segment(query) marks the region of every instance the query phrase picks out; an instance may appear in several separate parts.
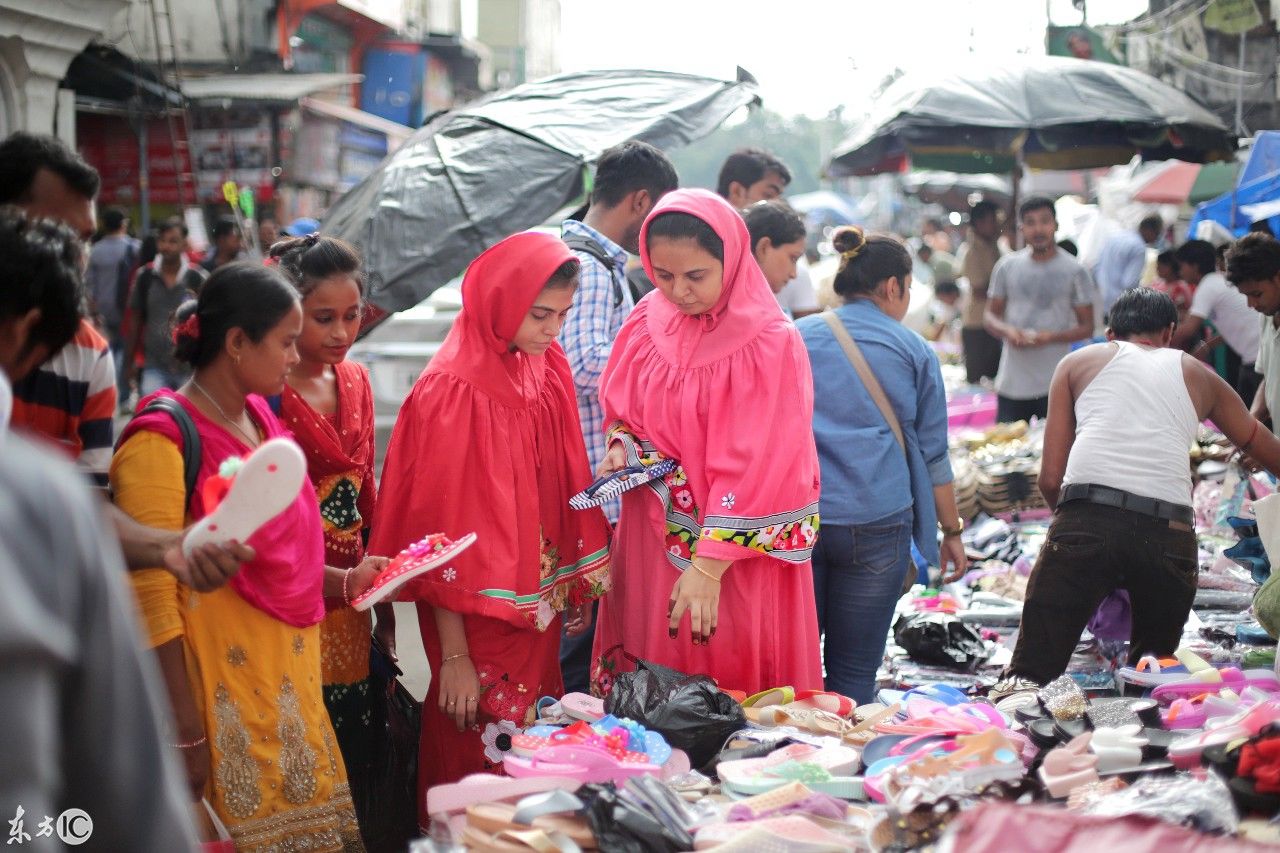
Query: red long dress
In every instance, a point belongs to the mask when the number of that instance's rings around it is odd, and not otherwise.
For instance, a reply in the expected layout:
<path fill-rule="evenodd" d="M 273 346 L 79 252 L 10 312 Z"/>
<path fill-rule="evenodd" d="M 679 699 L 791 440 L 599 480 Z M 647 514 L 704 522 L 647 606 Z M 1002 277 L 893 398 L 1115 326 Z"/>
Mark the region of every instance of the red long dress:
<path fill-rule="evenodd" d="M 526 724 L 540 695 L 561 693 L 558 652 L 562 610 L 603 595 L 608 583 L 608 524 L 601 510 L 571 511 L 567 500 L 591 482 L 568 362 L 557 343 L 538 357 L 512 351 L 510 342 L 553 271 L 575 256 L 555 237 L 528 231 L 500 242 L 472 262 L 462 285 L 464 307 L 440 352 L 432 359 L 403 406 L 388 450 L 369 552 L 391 556 L 429 533 L 442 532 L 454 539 L 475 531 L 479 541 L 450 565 L 437 569 L 408 587 L 402 597 L 417 601 L 424 648 L 433 673 L 439 674 L 442 654 L 433 611 L 437 606 L 463 615 L 470 657 L 480 679 L 479 724 L 462 733 L 438 708 L 438 679 L 434 678 L 424 704 L 419 774 L 420 790 L 476 772 L 501 770 L 500 734 Z M 426 826 L 425 797 L 419 796 L 420 820 Z"/>

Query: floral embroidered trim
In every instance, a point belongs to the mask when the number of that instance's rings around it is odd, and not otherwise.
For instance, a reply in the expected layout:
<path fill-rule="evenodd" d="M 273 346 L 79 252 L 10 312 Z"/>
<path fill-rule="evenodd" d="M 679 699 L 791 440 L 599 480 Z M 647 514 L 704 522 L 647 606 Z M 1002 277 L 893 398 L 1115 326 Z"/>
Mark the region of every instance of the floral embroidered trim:
<path fill-rule="evenodd" d="M 308 802 L 315 796 L 317 788 L 316 769 L 316 753 L 306 741 L 306 725 L 302 716 L 299 697 L 290 678 L 286 674 L 282 681 L 278 699 L 279 715 L 277 732 L 282 745 L 278 761 L 283 779 L 283 795 L 288 802 L 300 805 Z"/>
<path fill-rule="evenodd" d="M 730 542 L 789 563 L 802 563 L 810 559 L 819 526 L 818 503 L 814 503 L 794 511 L 761 517 L 708 516 L 700 522 L 701 511 L 682 466 L 678 466 L 670 475 L 647 483 L 662 501 L 666 512 L 666 548 L 668 559 L 681 572 L 689 567 L 700 539 Z M 620 423 L 614 423 L 607 432 L 607 442 L 619 441 L 624 445 L 628 464 L 653 464 L 665 458 L 650 442 L 640 439 Z M 731 510 L 736 502 L 736 494 L 729 492 L 721 498 L 721 507 Z"/>
<path fill-rule="evenodd" d="M 218 684 L 214 693 L 214 730 L 213 745 L 216 750 L 214 757 L 215 794 L 220 797 L 227 813 L 233 818 L 245 819 L 253 816 L 262 804 L 259 767 L 250 752 L 250 736 L 243 722 L 239 706 L 223 684 Z"/>
<path fill-rule="evenodd" d="M 245 853 L 278 853 L 289 850 L 327 850 L 360 851 L 364 849 L 359 834 L 348 784 L 344 781 L 334 785 L 328 801 L 312 806 L 281 811 L 254 821 L 228 825 L 238 851 Z"/>
<path fill-rule="evenodd" d="M 517 595 L 514 591 L 502 589 L 487 589 L 479 591 L 482 595 L 510 603 L 528 619 L 538 631 L 544 631 L 560 612 L 571 606 L 576 606 L 602 597 L 610 589 L 609 552 L 607 546 L 592 554 L 584 556 L 572 564 L 553 569 L 544 565 L 539 594 Z"/>

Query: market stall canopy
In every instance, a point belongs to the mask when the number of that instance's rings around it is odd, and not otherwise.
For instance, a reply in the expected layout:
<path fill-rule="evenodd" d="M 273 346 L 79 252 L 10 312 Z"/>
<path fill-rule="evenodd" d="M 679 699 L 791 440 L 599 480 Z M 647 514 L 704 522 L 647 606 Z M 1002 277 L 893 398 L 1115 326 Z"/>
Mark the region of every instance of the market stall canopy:
<path fill-rule="evenodd" d="M 260 74 L 233 74 L 185 78 L 182 85 L 183 92 L 192 102 L 219 101 L 229 100 L 292 103 L 307 95 L 360 83 L 364 75 L 341 73 L 264 73 Z"/>
<path fill-rule="evenodd" d="M 592 162 L 608 147 L 636 138 L 666 150 L 705 136 L 741 107 L 758 102 L 753 79 L 743 71 L 735 81 L 648 70 L 613 70 L 562 74 L 532 82 L 434 117 L 374 172 L 335 203 L 325 218 L 321 233 L 344 238 L 360 247 L 365 259 L 369 298 L 378 309 L 390 313 L 412 306 L 457 275 L 484 249 L 510 234 L 540 224 L 583 192 Z"/>
<path fill-rule="evenodd" d="M 905 170 L 906 166 L 970 173 L 1009 173 L 1020 160 L 1033 168 L 1056 169 L 1092 168 L 1128 162 L 1136 152 L 1147 159 L 1176 159 L 1202 163 L 1230 158 L 1236 141 L 1221 120 L 1181 92 L 1141 71 L 1101 62 L 1048 56 L 1012 58 L 996 63 L 955 64 L 947 71 L 929 75 L 906 75 L 894 83 L 876 100 L 869 116 L 837 146 L 827 169 L 833 175 L 861 175 Z"/>
<path fill-rule="evenodd" d="M 859 213 L 854 202 L 846 196 L 827 190 L 819 190 L 788 197 L 786 201 L 796 211 L 818 222 L 834 225 L 855 224 L 862 221 L 863 217 Z"/>
<path fill-rule="evenodd" d="M 1238 166 L 1235 162 L 1224 162 L 1205 164 L 1188 163 L 1180 161 L 1167 161 L 1156 166 L 1138 177 L 1133 195 L 1133 201 L 1149 204 L 1194 204 L 1211 199 L 1229 190 L 1235 183 Z"/>
<path fill-rule="evenodd" d="M 906 173 L 902 176 L 903 190 L 929 204 L 938 204 L 948 210 L 966 212 L 975 197 L 1005 205 L 1011 197 L 1012 185 L 1008 178 L 991 174 L 968 174 L 940 171 L 920 170 Z"/>
<path fill-rule="evenodd" d="M 1270 208 L 1267 203 L 1280 200 L 1280 170 L 1251 181 L 1242 183 L 1237 187 L 1213 200 L 1199 205 L 1189 224 L 1189 234 L 1196 234 L 1199 223 L 1206 221 L 1215 222 L 1227 229 L 1236 237 L 1242 236 L 1255 221 L 1265 218 L 1276 233 L 1280 233 L 1280 215 L 1267 215 Z"/>

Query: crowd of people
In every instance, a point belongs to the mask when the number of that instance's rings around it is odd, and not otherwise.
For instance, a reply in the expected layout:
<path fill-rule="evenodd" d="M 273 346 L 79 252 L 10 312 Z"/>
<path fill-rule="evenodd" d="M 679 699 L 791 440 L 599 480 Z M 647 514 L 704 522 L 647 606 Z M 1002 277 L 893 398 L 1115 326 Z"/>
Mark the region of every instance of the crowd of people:
<path fill-rule="evenodd" d="M 1019 647 L 992 700 L 1006 703 L 1061 674 L 1087 618 L 1117 585 L 1133 595 L 1132 657 L 1173 652 L 1191 604 L 1196 567 L 1186 450 L 1197 424 L 1208 417 L 1260 465 L 1280 473 L 1280 441 L 1260 423 L 1280 400 L 1280 241 L 1251 234 L 1226 253 L 1224 277 L 1213 246 L 1192 241 L 1160 257 L 1159 280 L 1140 288 L 1138 254 L 1160 239 L 1164 224 L 1151 219 L 1101 255 L 1109 340 L 1070 351 L 1095 335 L 1096 278 L 1057 244 L 1054 203 L 1032 197 L 1016 213 L 1025 249 L 1004 252 L 999 209 L 984 201 L 970 210 L 970 237 L 956 257 L 938 227 L 916 251 L 898 237 L 845 226 L 832 235 L 838 308 L 823 313 L 804 264 L 805 222 L 781 200 L 792 175 L 777 157 L 749 148 L 726 160 L 716 192 L 684 188 L 663 152 L 635 140 L 602 153 L 585 215 L 563 222 L 561 238 L 532 231 L 504 238 L 471 262 L 462 284 L 463 310 L 401 409 L 378 483 L 370 377 L 347 357 L 364 315 L 364 276 L 358 251 L 335 237 L 261 233 L 266 260 L 243 260 L 239 237 L 214 228 L 215 246 L 203 264 L 188 257 L 186 225 L 174 219 L 157 226 L 152 258 L 130 240 L 122 213 L 107 210 L 91 250 L 97 174 L 57 140 L 16 133 L 0 146 L 0 414 L 13 407 L 0 458 L 0 574 L 9 590 L 0 637 L 9 774 L 0 791 L 53 814 L 61 802 L 90 810 L 117 849 L 187 850 L 212 827 L 192 825 L 190 802 L 204 802 L 240 849 L 360 850 L 384 836 L 367 792 L 379 776 L 370 659 L 395 660 L 395 618 L 389 604 L 370 615 L 350 607 L 399 552 L 431 533 L 478 535 L 476 547 L 403 588 L 398 598 L 413 601 L 432 678 L 422 716 L 417 805 L 424 829 L 426 788 L 499 767 L 493 740 L 530 722 L 541 697 L 607 689 L 639 659 L 702 675 L 748 695 L 783 684 L 872 701 L 896 602 L 922 566 L 950 582 L 967 570 L 948 447 L 947 401 L 938 356 L 925 340 L 901 324 L 911 302 L 913 252 L 934 271 L 938 298 L 954 308 L 970 382 L 994 381 L 1000 421 L 1048 417 L 1040 487 L 1056 515 L 1030 583 Z M 309 476 L 294 500 L 247 541 L 181 552 L 183 532 L 211 511 L 231 475 L 225 463 L 285 435 L 304 451 Z M 568 500 L 599 476 L 662 464 L 666 472 L 599 508 L 573 510 Z M 117 440 L 112 422 L 140 367 L 139 401 Z M 52 439 L 89 482 L 26 434 Z M 1198 362 L 1224 344 L 1223 377 Z"/>

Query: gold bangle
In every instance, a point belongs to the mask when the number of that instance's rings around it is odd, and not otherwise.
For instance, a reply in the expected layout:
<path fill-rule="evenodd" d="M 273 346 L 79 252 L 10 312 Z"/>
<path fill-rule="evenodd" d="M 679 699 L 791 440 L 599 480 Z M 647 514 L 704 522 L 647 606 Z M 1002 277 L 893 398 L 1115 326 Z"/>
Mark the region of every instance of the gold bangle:
<path fill-rule="evenodd" d="M 697 571 L 712 580 L 718 583 L 721 582 L 722 578 L 716 576 L 702 568 L 695 562 L 691 562 L 692 567 Z"/>
<path fill-rule="evenodd" d="M 441 661 L 442 665 L 453 660 L 462 658 L 469 657 L 469 652 L 465 652 L 446 657 Z"/>

